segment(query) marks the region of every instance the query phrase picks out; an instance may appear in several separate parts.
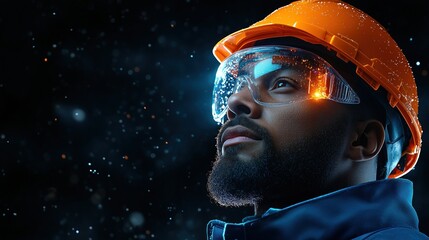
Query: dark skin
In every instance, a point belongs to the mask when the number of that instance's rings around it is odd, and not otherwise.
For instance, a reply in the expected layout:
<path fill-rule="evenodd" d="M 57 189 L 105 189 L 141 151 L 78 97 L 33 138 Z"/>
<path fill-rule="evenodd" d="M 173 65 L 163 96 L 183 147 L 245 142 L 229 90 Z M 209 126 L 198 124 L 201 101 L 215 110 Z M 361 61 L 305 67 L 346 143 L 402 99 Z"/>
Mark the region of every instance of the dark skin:
<path fill-rule="evenodd" d="M 280 153 L 268 156 L 265 162 L 282 165 L 282 161 L 292 162 L 276 173 L 272 174 L 277 168 L 268 167 L 267 173 L 262 177 L 256 178 L 261 180 L 270 179 L 258 186 L 259 180 L 254 182 L 255 189 L 244 190 L 244 194 L 236 189 L 245 186 L 249 181 L 234 186 L 235 191 L 228 192 L 228 183 L 216 190 L 213 185 L 224 178 L 209 178 L 209 189 L 215 199 L 225 191 L 227 196 L 235 196 L 217 201 L 222 205 L 228 206 L 253 205 L 255 210 L 255 215 L 260 216 L 270 208 L 283 208 L 295 203 L 349 186 L 376 180 L 377 168 L 377 156 L 384 143 L 384 127 L 378 120 L 361 116 L 362 107 L 337 103 L 329 100 L 308 100 L 280 107 L 265 107 L 256 103 L 247 88 L 229 97 L 227 117 L 230 121 L 238 117 L 245 118 L 266 131 L 268 137 L 273 146 L 271 151 Z M 239 128 L 254 131 L 248 127 L 239 125 L 229 126 L 228 121 L 220 131 L 218 138 L 218 165 L 226 165 L 230 175 L 235 175 L 234 167 L 246 169 L 254 162 L 258 162 L 267 145 L 265 140 L 257 135 L 250 137 L 239 135 L 224 143 L 221 136 L 228 129 Z M 305 164 L 314 165 L 313 169 L 322 169 L 314 177 L 302 177 L 306 182 L 299 180 L 302 174 L 306 176 L 312 175 L 311 166 L 309 172 L 300 174 L 299 169 L 306 170 Z M 326 135 L 333 140 L 326 140 L 326 146 L 320 147 L 319 143 L 324 141 Z M 293 155 L 293 150 L 302 151 L 301 155 Z M 298 156 L 306 156 L 306 153 L 314 157 L 307 159 Z M 324 154 L 324 148 L 331 148 L 328 154 Z M 236 199 L 245 199 L 240 203 L 236 204 Z M 336 137 L 336 131 L 342 131 Z M 336 130 L 337 124 L 342 126 Z M 231 183 L 238 182 L 232 179 Z M 297 142 L 302 144 L 292 145 Z M 249 190 L 252 194 L 246 194 Z M 298 167 L 303 164 L 303 168 Z"/>

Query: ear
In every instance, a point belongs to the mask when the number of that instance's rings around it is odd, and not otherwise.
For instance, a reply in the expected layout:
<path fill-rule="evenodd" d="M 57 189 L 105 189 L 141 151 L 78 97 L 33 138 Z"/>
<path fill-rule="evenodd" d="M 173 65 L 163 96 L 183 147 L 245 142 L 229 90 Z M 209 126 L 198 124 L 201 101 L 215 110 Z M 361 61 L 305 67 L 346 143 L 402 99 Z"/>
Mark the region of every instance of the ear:
<path fill-rule="evenodd" d="M 353 132 L 351 141 L 349 145 L 349 149 L 348 154 L 349 158 L 355 161 L 364 161 L 369 160 L 375 157 L 380 151 L 384 143 L 384 129 L 383 125 L 379 121 L 372 119 L 360 122 L 358 122 L 357 126 Z"/>

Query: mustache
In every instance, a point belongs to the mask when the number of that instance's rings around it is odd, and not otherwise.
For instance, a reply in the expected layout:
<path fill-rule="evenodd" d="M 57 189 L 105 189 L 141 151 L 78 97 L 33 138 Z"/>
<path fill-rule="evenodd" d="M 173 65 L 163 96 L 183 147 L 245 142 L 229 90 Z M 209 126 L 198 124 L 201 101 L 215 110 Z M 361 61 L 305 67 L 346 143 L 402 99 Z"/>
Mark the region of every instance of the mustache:
<path fill-rule="evenodd" d="M 227 128 L 239 125 L 243 126 L 253 131 L 260 137 L 264 140 L 268 138 L 269 136 L 268 131 L 264 128 L 260 126 L 248 118 L 242 115 L 240 115 L 228 121 L 220 128 L 220 129 L 218 134 L 216 138 L 216 145 L 219 150 L 220 147 L 221 137 L 223 133 Z"/>

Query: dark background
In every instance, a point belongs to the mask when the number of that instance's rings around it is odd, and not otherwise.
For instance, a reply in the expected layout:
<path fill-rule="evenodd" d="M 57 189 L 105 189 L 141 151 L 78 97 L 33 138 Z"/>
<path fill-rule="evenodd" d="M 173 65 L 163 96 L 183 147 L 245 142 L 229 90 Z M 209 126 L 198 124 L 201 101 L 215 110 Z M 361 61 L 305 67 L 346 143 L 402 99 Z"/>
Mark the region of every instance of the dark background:
<path fill-rule="evenodd" d="M 229 33 L 247 26 L 291 1 L 244 1 L 240 3 L 222 0 L 214 4 L 196 0 L 166 1 L 133 1 L 111 0 L 97 1 L 70 0 L 66 1 L 3 1 L 0 10 L 0 152 L 0 239 L 205 239 L 205 224 L 211 219 L 216 218 L 234 222 L 253 212 L 251 208 L 236 209 L 219 207 L 208 199 L 205 185 L 207 173 L 215 156 L 215 137 L 219 126 L 211 119 L 211 91 L 214 74 L 218 64 L 210 52 L 214 44 Z M 424 129 L 429 128 L 429 76 L 429 2 L 412 0 L 404 2 L 356 0 L 349 2 L 370 14 L 388 29 L 408 57 L 416 77 L 420 98 L 420 119 Z M 423 232 L 429 233 L 428 148 L 428 135 L 424 132 L 422 154 L 415 170 L 404 177 L 414 181 L 415 191 L 414 204 L 420 216 L 420 227 Z"/>

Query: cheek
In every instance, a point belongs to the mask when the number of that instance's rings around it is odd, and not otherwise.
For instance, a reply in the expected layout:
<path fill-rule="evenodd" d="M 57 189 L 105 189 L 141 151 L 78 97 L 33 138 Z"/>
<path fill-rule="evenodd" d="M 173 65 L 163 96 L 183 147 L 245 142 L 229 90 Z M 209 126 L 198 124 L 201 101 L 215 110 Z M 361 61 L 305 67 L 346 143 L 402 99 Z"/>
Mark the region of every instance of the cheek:
<path fill-rule="evenodd" d="M 338 122 L 342 109 L 340 105 L 338 109 L 337 105 L 324 102 L 312 102 L 309 101 L 301 103 L 293 104 L 285 107 L 271 108 L 265 108 L 263 114 L 264 124 L 271 136 L 276 147 L 281 147 L 285 144 L 302 139 L 306 139 L 311 138 L 314 134 L 319 132 L 324 129 L 335 127 L 333 123 Z"/>
<path fill-rule="evenodd" d="M 266 113 L 264 117 L 264 126 L 268 131 L 272 139 L 275 149 L 282 149 L 284 145 L 290 143 L 299 138 L 306 136 L 312 130 L 309 130 L 307 121 L 304 114 L 296 108 L 290 107 L 285 109 L 279 108 L 275 108 L 267 109 Z"/>

